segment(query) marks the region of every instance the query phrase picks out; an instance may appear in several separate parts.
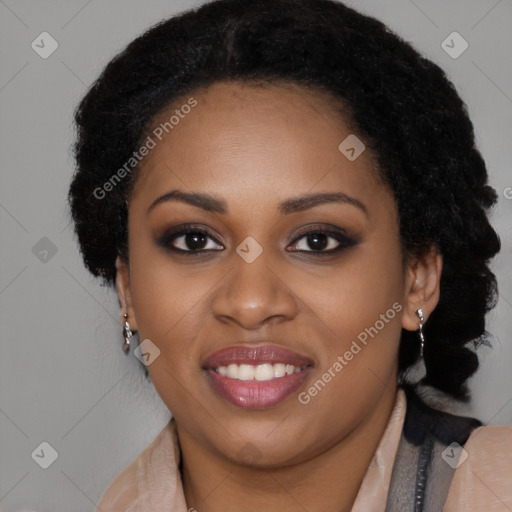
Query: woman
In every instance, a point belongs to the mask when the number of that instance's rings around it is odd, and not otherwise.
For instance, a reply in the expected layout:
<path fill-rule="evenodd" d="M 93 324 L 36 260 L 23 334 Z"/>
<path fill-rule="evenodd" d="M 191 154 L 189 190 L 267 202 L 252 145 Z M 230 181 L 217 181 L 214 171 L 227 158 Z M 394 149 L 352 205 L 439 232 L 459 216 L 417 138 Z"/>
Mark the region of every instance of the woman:
<path fill-rule="evenodd" d="M 475 419 L 455 416 L 427 407 L 407 377 L 413 365 L 426 368 L 421 383 L 455 400 L 468 401 L 466 381 L 478 369 L 475 347 L 485 339 L 485 314 L 494 304 L 497 284 L 487 264 L 501 246 L 486 214 L 496 200 L 463 103 L 442 71 L 377 21 L 330 0 L 219 0 L 155 26 L 133 42 L 108 65 L 77 109 L 76 174 L 70 188 L 70 204 L 85 264 L 94 275 L 117 287 L 126 353 L 134 331 L 142 344 L 135 351 L 173 417 L 154 441 L 101 495 L 98 511 L 222 510 L 389 511 L 393 510 L 498 511 L 512 507 L 510 489 L 511 428 L 485 427 Z"/>

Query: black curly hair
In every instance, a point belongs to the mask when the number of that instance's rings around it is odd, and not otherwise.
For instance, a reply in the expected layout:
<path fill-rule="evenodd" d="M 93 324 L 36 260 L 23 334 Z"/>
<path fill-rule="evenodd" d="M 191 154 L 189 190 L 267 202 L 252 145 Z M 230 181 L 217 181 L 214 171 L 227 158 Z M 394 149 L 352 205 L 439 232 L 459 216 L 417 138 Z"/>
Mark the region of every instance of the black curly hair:
<path fill-rule="evenodd" d="M 349 124 L 376 156 L 379 174 L 393 194 L 399 211 L 401 240 L 406 254 L 420 255 L 435 246 L 443 256 L 440 301 L 425 326 L 426 343 L 424 356 L 427 372 L 423 382 L 466 402 L 469 397 L 466 382 L 479 366 L 475 348 L 488 339 L 484 315 L 496 304 L 497 282 L 487 263 L 500 250 L 500 240 L 488 221 L 487 212 L 497 199 L 496 191 L 489 186 L 485 163 L 475 145 L 473 128 L 465 105 L 443 71 L 377 20 L 361 14 L 334 0 L 216 0 L 153 26 L 112 59 L 79 104 L 75 114 L 77 138 L 74 148 L 77 166 L 69 191 L 69 202 L 84 263 L 93 275 L 104 279 L 104 284 L 113 285 L 116 277 L 115 259 L 119 255 L 127 260 L 127 202 L 137 176 L 136 168 L 113 186 L 104 200 L 97 192 L 129 160 L 145 138 L 156 115 L 178 99 L 214 82 L 230 80 L 265 83 L 290 82 L 333 95 L 349 108 Z M 417 333 L 402 330 L 399 361 L 401 379 L 418 357 Z"/>

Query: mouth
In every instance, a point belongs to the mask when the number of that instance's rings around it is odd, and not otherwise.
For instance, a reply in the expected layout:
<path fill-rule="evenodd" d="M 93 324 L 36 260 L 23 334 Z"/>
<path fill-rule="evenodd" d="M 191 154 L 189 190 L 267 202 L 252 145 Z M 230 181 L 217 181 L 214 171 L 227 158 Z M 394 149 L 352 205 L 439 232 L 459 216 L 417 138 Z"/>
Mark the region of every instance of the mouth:
<path fill-rule="evenodd" d="M 304 381 L 312 370 L 314 363 L 310 358 L 276 345 L 267 344 L 258 346 L 250 345 L 238 345 L 225 348 L 215 352 L 206 358 L 202 366 L 209 378 L 209 382 L 215 392 L 230 403 L 239 407 L 251 409 L 264 409 L 282 402 L 302 385 Z"/>

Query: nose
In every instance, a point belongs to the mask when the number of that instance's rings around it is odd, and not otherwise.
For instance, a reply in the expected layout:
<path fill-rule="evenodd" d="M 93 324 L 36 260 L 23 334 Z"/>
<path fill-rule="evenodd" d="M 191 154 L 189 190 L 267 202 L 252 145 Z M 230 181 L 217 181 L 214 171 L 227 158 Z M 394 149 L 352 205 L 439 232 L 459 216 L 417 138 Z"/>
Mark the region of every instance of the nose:
<path fill-rule="evenodd" d="M 213 314 L 219 321 L 235 323 L 247 330 L 255 330 L 269 323 L 277 323 L 295 318 L 298 311 L 298 306 L 293 293 L 281 275 L 270 267 L 264 251 L 255 261 L 248 263 L 236 255 L 233 269 L 222 282 L 222 287 L 216 291 L 212 303 Z"/>

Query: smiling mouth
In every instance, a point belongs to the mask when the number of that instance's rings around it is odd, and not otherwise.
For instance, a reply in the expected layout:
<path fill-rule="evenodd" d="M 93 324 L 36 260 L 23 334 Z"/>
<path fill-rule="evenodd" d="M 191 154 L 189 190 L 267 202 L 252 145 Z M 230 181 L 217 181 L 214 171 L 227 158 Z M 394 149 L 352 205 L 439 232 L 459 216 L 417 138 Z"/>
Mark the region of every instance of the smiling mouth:
<path fill-rule="evenodd" d="M 230 403 L 239 407 L 253 409 L 262 409 L 273 406 L 283 401 L 301 386 L 315 365 L 311 359 L 276 345 L 264 345 L 256 346 L 247 344 L 228 347 L 217 351 L 206 359 L 203 365 L 203 370 L 207 373 L 209 382 L 216 393 Z"/>

